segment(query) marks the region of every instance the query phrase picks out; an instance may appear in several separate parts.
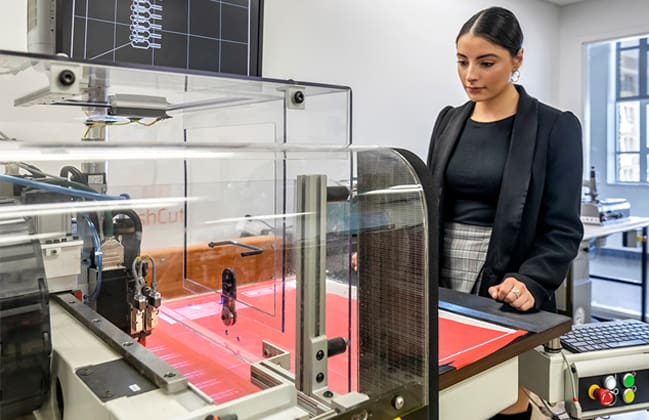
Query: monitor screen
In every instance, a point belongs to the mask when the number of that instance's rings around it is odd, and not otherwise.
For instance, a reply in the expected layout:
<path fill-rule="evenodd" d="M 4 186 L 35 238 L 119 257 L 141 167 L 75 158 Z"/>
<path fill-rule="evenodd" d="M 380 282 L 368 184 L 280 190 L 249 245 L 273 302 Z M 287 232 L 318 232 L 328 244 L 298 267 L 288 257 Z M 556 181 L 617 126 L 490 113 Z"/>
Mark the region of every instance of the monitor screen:
<path fill-rule="evenodd" d="M 128 63 L 255 76 L 261 76 L 261 30 L 262 0 L 57 0 L 56 15 L 56 52 L 66 54 L 71 57 L 90 61 Z"/>

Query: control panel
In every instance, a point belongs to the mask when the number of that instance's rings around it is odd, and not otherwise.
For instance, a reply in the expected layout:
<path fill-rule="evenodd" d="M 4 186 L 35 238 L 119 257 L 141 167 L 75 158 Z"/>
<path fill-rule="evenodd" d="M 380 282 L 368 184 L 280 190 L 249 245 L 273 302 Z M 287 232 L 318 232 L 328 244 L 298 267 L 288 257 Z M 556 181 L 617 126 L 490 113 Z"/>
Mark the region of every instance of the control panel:
<path fill-rule="evenodd" d="M 638 371 L 626 371 L 602 375 L 580 378 L 578 384 L 578 394 L 581 404 L 583 412 L 598 410 L 608 407 L 622 406 L 649 402 L 649 370 L 640 370 Z"/>
<path fill-rule="evenodd" d="M 571 418 L 583 420 L 649 409 L 649 345 L 574 353 L 564 349 L 559 351 L 541 347 L 519 356 L 519 383 L 534 392 L 540 397 L 551 403 L 564 402 L 565 409 Z"/>

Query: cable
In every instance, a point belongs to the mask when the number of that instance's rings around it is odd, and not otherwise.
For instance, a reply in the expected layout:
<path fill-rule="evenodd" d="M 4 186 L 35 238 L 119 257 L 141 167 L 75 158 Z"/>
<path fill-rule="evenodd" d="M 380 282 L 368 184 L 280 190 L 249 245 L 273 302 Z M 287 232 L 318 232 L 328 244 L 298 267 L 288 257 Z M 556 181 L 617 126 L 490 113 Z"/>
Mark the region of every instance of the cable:
<path fill-rule="evenodd" d="M 93 242 L 95 248 L 94 255 L 95 263 L 97 270 L 97 275 L 95 288 L 90 294 L 86 295 L 86 303 L 94 303 L 98 296 L 101 289 L 102 279 L 103 262 L 102 257 L 101 244 L 98 232 L 94 224 L 88 215 L 84 214 L 82 217 L 86 222 L 90 231 Z"/>
<path fill-rule="evenodd" d="M 0 174 L 0 181 L 5 181 L 11 183 L 48 191 L 70 196 L 95 200 L 121 200 L 126 197 L 121 196 L 114 196 L 88 191 L 72 188 L 67 188 L 41 181 L 37 181 L 14 176 L 2 174 Z"/>
<path fill-rule="evenodd" d="M 49 176 L 49 175 L 41 171 L 40 168 L 25 162 L 17 162 L 14 164 L 20 168 L 28 171 L 29 172 L 33 175 L 39 175 L 43 177 L 45 177 Z"/>
<path fill-rule="evenodd" d="M 143 256 L 139 256 L 134 259 L 131 267 L 133 276 L 138 284 L 137 288 L 140 290 L 146 286 L 146 281 L 145 281 L 142 268 L 143 268 L 143 261 L 146 260 L 150 261 L 151 265 L 151 275 L 152 279 L 151 284 L 151 289 L 154 293 L 157 289 L 157 283 L 156 270 L 155 259 L 147 254 Z"/>
<path fill-rule="evenodd" d="M 56 185 L 80 190 L 83 191 L 87 191 L 91 192 L 96 193 L 97 191 L 85 184 L 74 181 L 70 181 L 66 179 L 60 178 L 47 178 L 45 179 L 39 179 L 38 182 L 44 182 L 48 184 Z"/>
<path fill-rule="evenodd" d="M 578 394 L 575 382 L 573 377 L 573 373 L 572 369 L 563 349 L 560 352 L 568 370 L 568 374 L 570 379 L 572 391 L 573 395 L 572 400 L 574 404 L 576 412 L 580 413 L 582 409 L 578 398 Z"/>
<path fill-rule="evenodd" d="M 14 164 L 22 169 L 28 171 L 31 175 L 40 177 L 44 179 L 38 179 L 38 182 L 45 182 L 51 184 L 79 189 L 85 191 L 96 192 L 96 191 L 83 182 L 77 182 L 74 180 L 68 180 L 66 176 L 67 172 L 71 172 L 79 179 L 83 178 L 81 171 L 74 167 L 70 166 L 66 166 L 61 169 L 61 176 L 57 176 L 46 173 L 39 168 L 26 162 L 18 162 Z"/>
<path fill-rule="evenodd" d="M 159 117 L 148 123 L 145 123 L 140 120 L 136 120 L 135 122 L 140 125 L 144 126 L 149 127 L 164 119 L 170 118 L 167 116 L 165 117 Z"/>
<path fill-rule="evenodd" d="M 134 211 L 130 209 L 121 209 L 113 212 L 113 217 L 121 215 L 127 216 L 133 223 L 136 234 L 138 239 L 141 239 L 142 229 L 142 225 L 141 220 L 138 214 Z"/>
<path fill-rule="evenodd" d="M 572 398 L 574 402 L 578 402 L 578 398 L 576 386 L 572 373 L 569 361 L 568 361 L 566 357 L 563 348 L 560 352 L 568 370 L 569 370 L 569 376 L 571 384 L 571 388 L 573 396 L 573 398 Z"/>
<path fill-rule="evenodd" d="M 148 259 L 151 263 L 152 273 L 151 271 L 152 279 L 151 284 L 151 288 L 153 292 L 156 292 L 157 288 L 157 287 L 156 267 L 154 258 L 148 255 L 144 255 L 146 256 L 142 256 L 142 259 Z"/>
<path fill-rule="evenodd" d="M 128 121 L 124 122 L 94 122 L 87 124 L 87 127 L 82 136 L 82 139 L 86 139 L 88 135 L 93 128 L 96 128 L 110 126 L 119 126 L 128 125 L 134 122 L 132 121 Z"/>
<path fill-rule="evenodd" d="M 83 180 L 83 173 L 77 168 L 73 166 L 65 166 L 61 168 L 60 172 L 60 176 L 66 179 L 68 179 L 68 175 L 71 175 L 69 179 L 73 181 L 82 182 Z"/>
<path fill-rule="evenodd" d="M 136 123 L 143 126 L 149 127 L 153 125 L 162 120 L 167 119 L 172 117 L 167 115 L 153 119 L 153 120 L 147 123 L 142 122 L 140 118 L 133 118 L 128 121 L 122 122 L 93 122 L 87 123 L 87 127 L 82 136 L 83 139 L 86 139 L 91 130 L 94 128 L 113 126 L 123 126 L 132 124 Z"/>
<path fill-rule="evenodd" d="M 131 267 L 133 276 L 135 280 L 136 284 L 136 289 L 139 293 L 142 289 L 146 284 L 144 280 L 142 275 L 141 264 L 141 257 L 139 256 L 134 258 Z"/>
<path fill-rule="evenodd" d="M 124 247 L 124 265 L 130 268 L 134 259 L 140 255 L 142 236 L 142 225 L 140 217 L 134 210 L 128 209 L 113 210 L 112 216 L 113 232 L 113 236 L 117 237 L 121 236 L 120 241 Z"/>
<path fill-rule="evenodd" d="M 15 163 L 18 167 L 27 171 L 32 175 L 41 177 L 37 181 L 56 185 L 69 187 L 79 189 L 85 191 L 96 192 L 96 191 L 83 182 L 78 182 L 74 180 L 68 180 L 64 175 L 58 176 L 46 173 L 36 166 L 23 162 Z M 83 174 L 78 169 L 70 166 L 66 166 L 61 170 L 62 174 L 71 169 L 74 170 L 78 179 L 83 179 Z"/>

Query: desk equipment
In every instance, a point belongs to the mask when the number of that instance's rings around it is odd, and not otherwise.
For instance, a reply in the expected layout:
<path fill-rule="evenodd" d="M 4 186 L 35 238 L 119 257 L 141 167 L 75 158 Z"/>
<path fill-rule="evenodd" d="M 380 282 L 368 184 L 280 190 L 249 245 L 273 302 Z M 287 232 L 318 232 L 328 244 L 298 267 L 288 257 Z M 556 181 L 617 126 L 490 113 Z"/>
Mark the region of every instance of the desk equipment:
<path fill-rule="evenodd" d="M 649 324 L 636 320 L 625 320 L 623 321 L 617 321 L 599 322 L 581 325 L 575 325 L 571 331 L 561 337 L 561 344 L 567 349 L 574 353 L 579 353 L 604 350 L 617 348 L 630 347 L 649 345 Z"/>
<path fill-rule="evenodd" d="M 631 207 L 629 201 L 623 198 L 610 198 L 608 199 L 603 199 L 596 202 L 590 202 L 582 203 L 581 210 L 581 219 L 583 223 L 600 225 L 615 222 L 626 219 L 630 216 Z"/>
<path fill-rule="evenodd" d="M 599 199 L 597 191 L 597 181 L 595 168 L 591 167 L 589 180 L 583 182 L 583 186 L 588 187 L 586 198 L 582 200 L 581 211 L 581 219 L 583 223 L 588 224 L 601 225 L 627 219 L 631 214 L 631 207 L 629 201 L 623 198 L 615 198 Z"/>

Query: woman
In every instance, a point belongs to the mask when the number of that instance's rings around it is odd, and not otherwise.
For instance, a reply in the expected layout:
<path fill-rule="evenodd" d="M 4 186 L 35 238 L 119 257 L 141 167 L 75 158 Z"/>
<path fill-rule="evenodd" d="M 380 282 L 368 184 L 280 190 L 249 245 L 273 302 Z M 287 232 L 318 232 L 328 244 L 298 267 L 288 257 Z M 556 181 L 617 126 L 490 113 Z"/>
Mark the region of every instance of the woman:
<path fill-rule="evenodd" d="M 515 85 L 523 59 L 523 35 L 516 17 L 506 9 L 494 7 L 478 12 L 463 25 L 456 39 L 458 75 L 470 101 L 459 107 L 447 107 L 441 111 L 434 126 L 427 162 L 433 175 L 440 223 L 434 227 L 440 240 L 432 245 L 441 257 L 439 270 L 441 286 L 489 297 L 506 303 L 518 311 L 556 310 L 554 292 L 564 279 L 571 261 L 576 255 L 584 231 L 579 219 L 582 169 L 581 127 L 577 119 L 571 112 L 561 112 L 530 97 L 521 86 Z M 531 405 L 521 389 L 518 402 L 494 418 L 530 419 Z"/>

